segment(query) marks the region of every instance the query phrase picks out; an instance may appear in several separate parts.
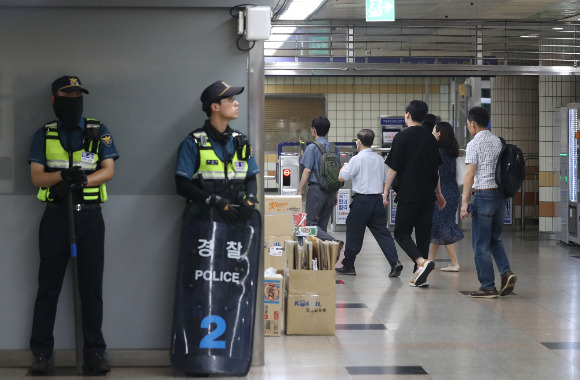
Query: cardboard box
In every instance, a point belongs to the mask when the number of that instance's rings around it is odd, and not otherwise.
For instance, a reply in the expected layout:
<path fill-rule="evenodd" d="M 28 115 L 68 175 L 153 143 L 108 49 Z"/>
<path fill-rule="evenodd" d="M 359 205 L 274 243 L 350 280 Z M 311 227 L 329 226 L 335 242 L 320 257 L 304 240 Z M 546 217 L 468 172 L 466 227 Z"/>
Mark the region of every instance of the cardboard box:
<path fill-rule="evenodd" d="M 265 195 L 265 203 L 264 210 L 266 215 L 270 214 L 287 213 L 302 213 L 302 196 L 298 195 Z"/>
<path fill-rule="evenodd" d="M 334 270 L 320 270 L 316 271 L 308 270 L 288 270 L 288 292 L 286 310 L 286 334 L 291 335 L 335 335 L 335 330 L 336 293 L 335 288 L 335 274 Z"/>
<path fill-rule="evenodd" d="M 265 236 L 264 239 L 265 246 L 264 251 L 264 268 L 268 268 L 272 267 L 278 270 L 283 270 L 288 260 L 286 251 L 285 246 L 285 240 L 293 240 L 293 236 Z"/>
<path fill-rule="evenodd" d="M 272 215 L 264 215 L 264 236 L 286 236 L 293 235 L 294 231 L 294 220 L 292 214 L 276 214 Z"/>
<path fill-rule="evenodd" d="M 264 277 L 264 332 L 265 336 L 280 336 L 282 328 L 282 310 L 284 290 L 283 283 L 283 277 Z"/>

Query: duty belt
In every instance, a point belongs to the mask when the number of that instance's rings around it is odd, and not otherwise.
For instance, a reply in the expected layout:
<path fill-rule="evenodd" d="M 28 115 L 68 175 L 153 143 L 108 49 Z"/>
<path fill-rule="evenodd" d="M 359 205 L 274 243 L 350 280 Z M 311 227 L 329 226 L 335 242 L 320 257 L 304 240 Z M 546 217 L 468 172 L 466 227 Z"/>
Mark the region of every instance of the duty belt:
<path fill-rule="evenodd" d="M 73 210 L 76 211 L 96 210 L 100 210 L 101 208 L 100 204 L 73 204 Z M 56 208 L 63 209 L 67 207 L 66 205 L 58 203 L 47 203 L 47 208 Z"/>

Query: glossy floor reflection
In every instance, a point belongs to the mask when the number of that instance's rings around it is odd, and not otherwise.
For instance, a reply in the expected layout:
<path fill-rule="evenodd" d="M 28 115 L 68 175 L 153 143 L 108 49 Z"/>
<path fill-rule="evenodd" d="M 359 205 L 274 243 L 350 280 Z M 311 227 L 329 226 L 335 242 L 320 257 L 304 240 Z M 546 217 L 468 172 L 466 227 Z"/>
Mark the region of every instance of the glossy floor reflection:
<path fill-rule="evenodd" d="M 400 249 L 400 258 L 405 267 L 400 278 L 388 278 L 388 264 L 368 230 L 363 250 L 356 262 L 356 276 L 338 276 L 336 322 L 336 336 L 294 336 L 266 337 L 265 342 L 265 367 L 252 367 L 249 379 L 476 379 L 580 379 L 580 258 L 580 248 L 567 246 L 556 241 L 537 240 L 538 233 L 531 228 L 525 232 L 513 231 L 509 226 L 501 236 L 513 269 L 518 277 L 514 295 L 492 299 L 470 299 L 466 292 L 479 289 L 471 249 L 471 234 L 466 230 L 465 239 L 456 245 L 462 272 L 448 273 L 439 270 L 450 262 L 443 247 L 439 252 L 435 269 L 429 277 L 430 288 L 410 288 L 412 264 Z M 107 377 L 113 379 L 156 379 L 176 377 L 169 367 L 151 368 L 114 368 Z M 0 379 L 25 378 L 27 369 L 0 369 Z M 333 233 L 338 238 L 344 238 L 344 233 Z"/>

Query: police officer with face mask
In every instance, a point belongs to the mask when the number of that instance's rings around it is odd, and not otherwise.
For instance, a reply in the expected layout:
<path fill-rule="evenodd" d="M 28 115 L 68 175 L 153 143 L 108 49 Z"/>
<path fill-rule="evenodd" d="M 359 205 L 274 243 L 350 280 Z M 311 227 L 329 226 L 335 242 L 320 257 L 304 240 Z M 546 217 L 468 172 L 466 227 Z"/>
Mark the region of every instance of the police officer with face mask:
<path fill-rule="evenodd" d="M 54 342 L 53 332 L 59 296 L 71 252 L 68 219 L 67 197 L 71 194 L 74 213 L 76 236 L 79 287 L 82 309 L 82 325 L 84 341 L 84 370 L 91 374 L 103 374 L 111 370 L 104 356 L 106 346 L 101 329 L 103 317 L 102 285 L 104 261 L 104 236 L 105 228 L 100 204 L 107 200 L 106 183 L 114 177 L 114 162 L 119 156 L 108 128 L 96 119 L 83 118 L 83 93 L 89 94 L 77 76 L 63 76 L 53 82 L 51 100 L 58 120 L 47 123 L 35 133 L 28 158 L 31 170 L 31 178 L 34 185 L 39 187 L 38 198 L 47 204 L 41 220 L 39 237 L 40 265 L 38 279 L 39 285 L 35 305 L 30 347 L 35 359 L 31 369 L 32 374 L 47 374 L 52 370 Z"/>

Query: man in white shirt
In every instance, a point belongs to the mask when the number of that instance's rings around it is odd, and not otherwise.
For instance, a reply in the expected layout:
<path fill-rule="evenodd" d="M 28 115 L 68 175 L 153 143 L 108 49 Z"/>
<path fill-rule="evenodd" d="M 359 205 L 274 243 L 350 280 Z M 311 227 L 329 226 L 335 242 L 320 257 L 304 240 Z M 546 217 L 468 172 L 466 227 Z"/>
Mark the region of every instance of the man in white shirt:
<path fill-rule="evenodd" d="M 341 268 L 336 268 L 336 273 L 347 275 L 356 275 L 354 264 L 357 255 L 361 250 L 366 227 L 368 227 L 375 238 L 391 267 L 389 277 L 398 277 L 404 267 L 399 261 L 394 241 L 387 227 L 387 217 L 382 195 L 383 187 L 386 180 L 386 167 L 381 156 L 373 152 L 371 148 L 375 135 L 371 129 L 363 129 L 357 133 L 356 145 L 359 153 L 343 166 L 338 179 L 343 182 L 352 179 L 352 189 L 355 194 L 352 201 L 349 214 L 346 221 L 346 241 L 344 257 Z"/>
<path fill-rule="evenodd" d="M 495 168 L 502 146 L 500 139 L 491 133 L 487 127 L 490 119 L 487 111 L 481 107 L 474 107 L 468 111 L 467 120 L 467 127 L 473 138 L 468 144 L 466 150 L 466 161 L 467 165 L 463 188 L 461 214 L 462 219 L 470 215 L 472 219 L 472 243 L 477 274 L 481 285 L 480 290 L 469 293 L 472 298 L 497 298 L 498 294 L 494 280 L 493 258 L 501 275 L 501 287 L 499 295 L 504 296 L 509 294 L 513 291 L 517 278 L 510 269 L 510 265 L 500 238 L 504 222 L 507 197 L 498 187 L 495 181 Z M 474 189 L 474 197 L 469 211 L 469 198 L 472 185 Z"/>

